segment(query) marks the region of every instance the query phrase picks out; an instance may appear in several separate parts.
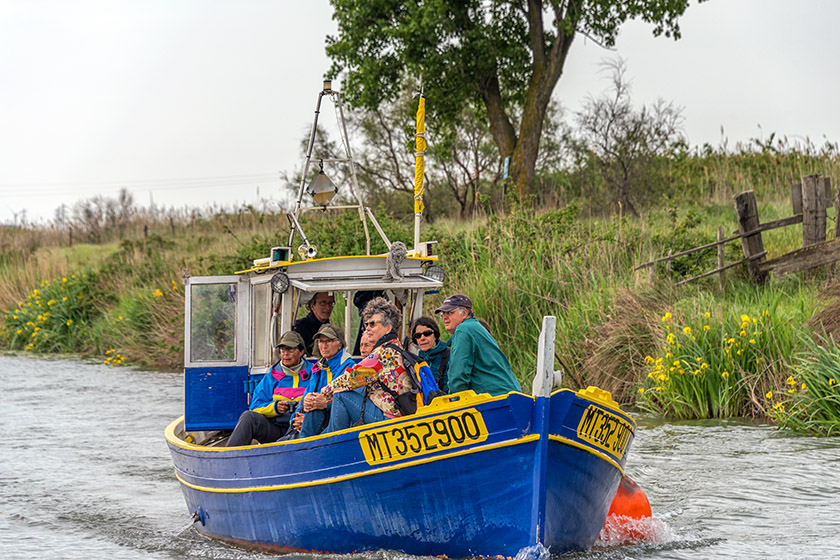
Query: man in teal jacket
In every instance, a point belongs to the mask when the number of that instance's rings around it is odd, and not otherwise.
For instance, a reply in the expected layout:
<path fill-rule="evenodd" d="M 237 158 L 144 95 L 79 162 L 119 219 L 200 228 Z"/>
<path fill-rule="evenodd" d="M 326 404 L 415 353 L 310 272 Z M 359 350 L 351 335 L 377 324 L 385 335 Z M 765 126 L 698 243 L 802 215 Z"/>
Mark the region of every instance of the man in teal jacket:
<path fill-rule="evenodd" d="M 449 344 L 451 349 L 449 371 L 449 389 L 450 393 L 471 389 L 476 393 L 488 393 L 494 396 L 506 394 L 511 391 L 520 391 L 521 387 L 511 371 L 510 363 L 496 341 L 474 316 L 471 301 L 466 295 L 457 294 L 448 297 L 434 313 L 443 315 L 444 328 L 451 334 Z"/>

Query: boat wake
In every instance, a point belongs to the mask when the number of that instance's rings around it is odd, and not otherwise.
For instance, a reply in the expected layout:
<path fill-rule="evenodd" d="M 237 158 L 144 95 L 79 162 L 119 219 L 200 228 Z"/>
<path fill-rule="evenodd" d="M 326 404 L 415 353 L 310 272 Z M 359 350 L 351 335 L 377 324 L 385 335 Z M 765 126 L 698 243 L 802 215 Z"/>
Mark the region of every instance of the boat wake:
<path fill-rule="evenodd" d="M 654 516 L 649 516 L 638 518 L 632 518 L 627 516 L 610 514 L 607 519 L 594 546 L 599 547 L 610 547 L 641 543 L 653 544 L 669 542 L 675 539 L 674 532 L 668 524 L 663 520 Z"/>

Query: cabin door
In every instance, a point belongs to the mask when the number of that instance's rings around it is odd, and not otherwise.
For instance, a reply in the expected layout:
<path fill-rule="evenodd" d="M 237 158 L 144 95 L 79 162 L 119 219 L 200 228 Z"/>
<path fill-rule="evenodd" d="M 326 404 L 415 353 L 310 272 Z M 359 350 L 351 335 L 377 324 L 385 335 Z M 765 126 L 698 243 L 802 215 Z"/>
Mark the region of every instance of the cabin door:
<path fill-rule="evenodd" d="M 249 335 L 250 286 L 248 279 L 236 276 L 194 277 L 188 279 L 185 306 L 185 425 L 186 431 L 233 429 L 241 412 L 248 408 L 246 387 L 250 350 Z"/>

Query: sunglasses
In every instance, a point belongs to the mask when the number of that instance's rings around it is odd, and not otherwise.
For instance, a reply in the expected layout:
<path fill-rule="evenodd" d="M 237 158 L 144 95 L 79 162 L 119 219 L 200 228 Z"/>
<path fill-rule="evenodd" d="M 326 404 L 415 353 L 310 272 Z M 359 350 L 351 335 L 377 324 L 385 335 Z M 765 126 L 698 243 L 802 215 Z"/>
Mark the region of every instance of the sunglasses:
<path fill-rule="evenodd" d="M 419 332 L 415 332 L 413 336 L 413 340 L 418 340 L 422 337 L 430 337 L 434 335 L 434 331 L 430 330 L 426 330 L 428 331 Z"/>
<path fill-rule="evenodd" d="M 372 321 L 365 322 L 364 325 L 367 328 L 372 328 L 377 324 L 382 324 L 382 320 L 370 320 Z"/>

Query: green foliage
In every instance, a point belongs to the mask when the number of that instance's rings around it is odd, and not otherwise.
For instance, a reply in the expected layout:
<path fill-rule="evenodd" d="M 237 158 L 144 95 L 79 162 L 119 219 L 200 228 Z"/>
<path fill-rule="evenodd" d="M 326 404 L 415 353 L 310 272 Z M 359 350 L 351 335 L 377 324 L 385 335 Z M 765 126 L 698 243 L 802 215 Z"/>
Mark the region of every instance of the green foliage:
<path fill-rule="evenodd" d="M 655 357 L 647 356 L 648 371 L 639 389 L 638 403 L 641 408 L 671 417 L 687 419 L 758 415 L 754 405 L 757 386 L 773 385 L 767 374 L 769 370 L 787 362 L 797 342 L 797 333 L 777 310 L 765 309 L 737 316 L 708 311 L 686 314 L 683 321 L 677 322 L 669 311 L 661 317 L 665 342 Z"/>
<path fill-rule="evenodd" d="M 84 272 L 59 279 L 41 282 L 40 287 L 32 290 L 26 300 L 4 314 L 4 325 L 0 330 L 0 340 L 7 347 L 19 350 L 41 352 L 75 352 L 89 344 L 89 329 L 91 324 L 100 313 L 98 286 L 98 278 L 95 272 Z"/>
<path fill-rule="evenodd" d="M 829 338 L 824 344 L 820 344 L 811 337 L 804 341 L 802 352 L 794 360 L 792 374 L 786 378 L 784 385 L 766 393 L 769 415 L 779 426 L 800 432 L 828 436 L 840 434 L 840 347 L 833 338 Z"/>

